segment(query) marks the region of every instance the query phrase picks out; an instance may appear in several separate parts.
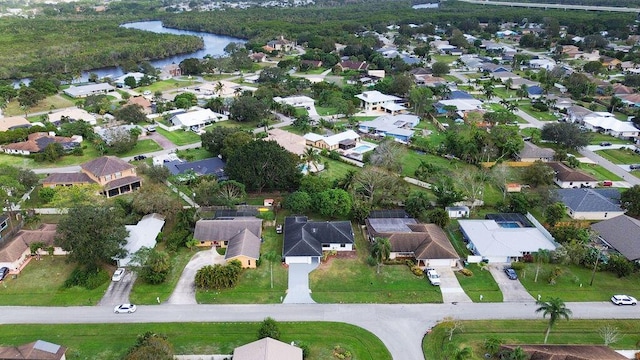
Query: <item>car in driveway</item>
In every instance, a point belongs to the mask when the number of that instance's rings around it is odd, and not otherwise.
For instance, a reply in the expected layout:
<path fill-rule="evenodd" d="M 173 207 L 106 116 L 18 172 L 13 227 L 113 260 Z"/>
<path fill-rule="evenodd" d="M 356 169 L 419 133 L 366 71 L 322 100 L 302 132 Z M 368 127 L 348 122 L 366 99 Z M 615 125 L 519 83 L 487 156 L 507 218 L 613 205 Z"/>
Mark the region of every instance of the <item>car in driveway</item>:
<path fill-rule="evenodd" d="M 602 142 L 601 141 L 600 146 L 610 146 L 613 144 L 610 142 Z"/>
<path fill-rule="evenodd" d="M 640 164 L 633 164 L 629 165 L 630 170 L 635 170 L 640 169 Z"/>
<path fill-rule="evenodd" d="M 613 303 L 620 306 L 623 305 L 630 305 L 634 306 L 637 305 L 637 301 L 634 297 L 627 295 L 613 295 L 611 299 L 612 303 Z"/>
<path fill-rule="evenodd" d="M 133 313 L 135 312 L 137 308 L 136 305 L 132 304 L 120 304 L 122 305 L 117 305 L 114 309 L 114 313 L 120 314 L 121 313 Z"/>
<path fill-rule="evenodd" d="M 282 234 L 283 232 L 283 226 L 280 224 L 276 226 L 276 233 L 278 234 Z"/>
<path fill-rule="evenodd" d="M 436 270 L 432 268 L 428 268 L 426 269 L 425 270 L 425 274 L 430 283 L 435 286 L 439 286 L 441 282 L 440 280 L 440 276 Z"/>
<path fill-rule="evenodd" d="M 4 279 L 10 271 L 8 267 L 1 267 L 0 270 L 0 281 L 4 280 Z"/>
<path fill-rule="evenodd" d="M 518 279 L 516 271 L 512 268 L 508 267 L 504 269 L 504 271 L 505 273 L 510 280 L 516 280 Z"/>
<path fill-rule="evenodd" d="M 125 268 L 117 268 L 112 277 L 112 281 L 116 282 L 122 280 L 125 274 Z"/>

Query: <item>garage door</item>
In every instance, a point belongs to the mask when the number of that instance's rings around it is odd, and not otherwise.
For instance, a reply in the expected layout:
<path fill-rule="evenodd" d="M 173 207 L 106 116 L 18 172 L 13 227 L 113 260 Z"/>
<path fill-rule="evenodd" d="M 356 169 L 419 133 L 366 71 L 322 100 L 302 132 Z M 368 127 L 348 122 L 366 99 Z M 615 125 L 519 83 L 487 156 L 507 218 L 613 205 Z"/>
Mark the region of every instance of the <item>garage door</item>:
<path fill-rule="evenodd" d="M 457 260 L 447 259 L 432 259 L 428 260 L 428 267 L 438 267 L 455 266 L 455 261 Z"/>
<path fill-rule="evenodd" d="M 309 264 L 311 263 L 311 257 L 297 256 L 289 256 L 285 258 L 285 262 L 288 264 L 300 263 Z"/>

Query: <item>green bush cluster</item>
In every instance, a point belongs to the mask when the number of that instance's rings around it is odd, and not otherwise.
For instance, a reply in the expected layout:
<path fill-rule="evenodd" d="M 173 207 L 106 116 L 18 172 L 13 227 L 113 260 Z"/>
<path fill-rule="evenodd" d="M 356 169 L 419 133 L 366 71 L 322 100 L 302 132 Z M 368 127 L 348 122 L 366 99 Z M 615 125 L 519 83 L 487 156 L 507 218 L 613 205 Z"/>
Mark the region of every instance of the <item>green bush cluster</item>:
<path fill-rule="evenodd" d="M 462 269 L 458 271 L 458 272 L 463 275 L 467 277 L 473 276 L 473 271 L 469 269 L 465 268 Z"/>
<path fill-rule="evenodd" d="M 65 281 L 63 285 L 66 288 L 70 288 L 76 286 L 84 287 L 89 290 L 95 289 L 109 280 L 109 276 L 105 270 L 99 269 L 93 269 L 89 270 L 78 267 L 73 270 L 69 277 Z"/>
<path fill-rule="evenodd" d="M 512 262 L 510 267 L 517 271 L 523 270 L 525 267 L 525 263 L 521 262 Z"/>

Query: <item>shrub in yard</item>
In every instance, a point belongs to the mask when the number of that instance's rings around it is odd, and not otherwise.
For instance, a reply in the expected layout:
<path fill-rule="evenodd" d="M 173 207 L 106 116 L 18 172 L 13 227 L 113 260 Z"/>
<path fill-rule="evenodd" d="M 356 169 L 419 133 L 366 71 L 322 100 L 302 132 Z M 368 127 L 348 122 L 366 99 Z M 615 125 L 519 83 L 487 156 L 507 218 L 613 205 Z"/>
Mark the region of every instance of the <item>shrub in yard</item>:
<path fill-rule="evenodd" d="M 41 200 L 45 203 L 48 203 L 52 201 L 56 193 L 55 188 L 44 187 L 39 190 L 38 195 Z"/>
<path fill-rule="evenodd" d="M 278 323 L 272 318 L 268 317 L 263 320 L 258 331 L 258 338 L 260 339 L 268 337 L 278 340 L 280 339 L 280 332 L 278 327 Z"/>
<path fill-rule="evenodd" d="M 423 276 L 423 272 L 421 268 L 416 265 L 415 265 L 411 267 L 411 269 L 412 273 L 417 276 Z"/>
<path fill-rule="evenodd" d="M 523 261 L 526 263 L 532 263 L 533 261 L 533 256 L 531 254 L 527 254 L 523 256 Z"/>
<path fill-rule="evenodd" d="M 512 262 L 511 265 L 512 268 L 517 271 L 522 270 L 524 269 L 525 265 L 524 263 L 520 262 Z"/>
<path fill-rule="evenodd" d="M 367 264 L 372 267 L 373 267 L 377 265 L 377 262 L 375 258 L 372 257 L 374 256 L 369 255 L 366 260 Z"/>
<path fill-rule="evenodd" d="M 109 276 L 104 270 L 100 269 L 84 269 L 79 267 L 75 269 L 65 281 L 63 286 L 66 288 L 70 288 L 76 286 L 84 287 L 89 290 L 95 289 L 109 280 Z"/>
<path fill-rule="evenodd" d="M 463 275 L 467 277 L 473 276 L 473 271 L 469 270 L 471 269 L 464 268 L 458 271 L 458 272 Z"/>
<path fill-rule="evenodd" d="M 334 358 L 340 359 L 343 360 L 349 360 L 353 357 L 352 356 L 351 352 L 343 348 L 342 348 L 338 345 L 337 344 L 334 348 L 333 353 Z"/>
<path fill-rule="evenodd" d="M 414 264 L 415 265 L 414 261 L 410 259 L 406 259 L 405 262 L 405 263 L 409 268 L 413 268 Z"/>

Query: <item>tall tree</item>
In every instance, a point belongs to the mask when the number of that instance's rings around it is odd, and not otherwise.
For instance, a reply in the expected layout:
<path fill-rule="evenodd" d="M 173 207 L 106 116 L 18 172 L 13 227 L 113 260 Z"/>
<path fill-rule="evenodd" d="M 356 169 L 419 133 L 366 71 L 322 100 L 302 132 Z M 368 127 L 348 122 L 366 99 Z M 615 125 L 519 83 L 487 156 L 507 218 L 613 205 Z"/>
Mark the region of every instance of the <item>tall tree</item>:
<path fill-rule="evenodd" d="M 549 334 L 552 328 L 556 323 L 559 320 L 563 318 L 569 321 L 571 314 L 572 316 L 572 311 L 566 307 L 565 303 L 559 298 L 552 298 L 547 301 L 538 301 L 535 303 L 539 306 L 536 310 L 536 314 L 537 313 L 543 312 L 543 318 L 549 316 L 549 320 L 547 329 L 545 333 L 544 342 L 546 345 L 548 338 Z"/>
<path fill-rule="evenodd" d="M 241 132 L 243 130 L 239 127 L 223 127 L 219 126 L 207 131 L 201 135 L 202 146 L 210 153 L 215 156 L 220 155 L 224 146 L 224 140 L 229 136 L 237 132 Z"/>
<path fill-rule="evenodd" d="M 270 279 L 271 289 L 273 289 L 273 263 L 278 262 L 276 261 L 281 260 L 281 256 L 275 251 L 272 250 L 262 255 L 262 256 L 265 260 L 269 261 L 270 267 Z"/>
<path fill-rule="evenodd" d="M 121 258 L 127 254 L 123 247 L 127 241 L 128 231 L 124 225 L 124 220 L 115 208 L 105 206 L 81 205 L 69 209 L 68 214 L 63 217 L 57 227 L 56 243 L 69 253 L 68 260 L 90 269 L 95 268 L 102 262 L 109 262 L 116 258 Z"/>
<path fill-rule="evenodd" d="M 328 189 L 316 195 L 314 207 L 321 215 L 331 218 L 342 218 L 347 216 L 351 210 L 352 203 L 352 199 L 350 195 L 347 191 L 340 189 Z"/>
<path fill-rule="evenodd" d="M 132 123 L 136 124 L 145 122 L 148 120 L 142 106 L 137 104 L 128 105 L 123 107 L 115 112 L 115 118 L 119 121 L 127 123 Z"/>
<path fill-rule="evenodd" d="M 377 266 L 376 272 L 379 274 L 380 272 L 380 268 L 383 262 L 389 258 L 391 250 L 391 244 L 387 238 L 377 237 L 379 238 L 375 238 L 371 251 L 373 258 L 376 260 Z"/>

